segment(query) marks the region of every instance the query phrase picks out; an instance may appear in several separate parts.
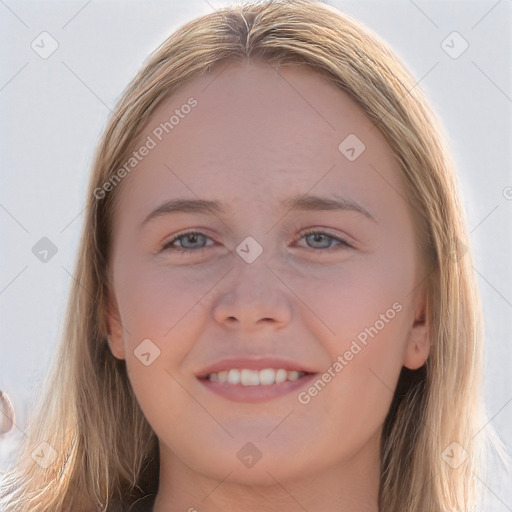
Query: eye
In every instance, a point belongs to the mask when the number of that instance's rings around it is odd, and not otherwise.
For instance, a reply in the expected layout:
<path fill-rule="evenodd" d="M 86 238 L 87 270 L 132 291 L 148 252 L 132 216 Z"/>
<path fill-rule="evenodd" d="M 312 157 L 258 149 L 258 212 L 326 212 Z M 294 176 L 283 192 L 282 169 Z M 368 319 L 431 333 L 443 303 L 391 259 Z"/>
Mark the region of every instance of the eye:
<path fill-rule="evenodd" d="M 202 233 L 195 231 L 186 231 L 176 235 L 162 246 L 162 251 L 168 251 L 180 254 L 201 253 L 206 249 L 205 241 L 212 240 Z M 342 239 L 325 232 L 316 230 L 311 230 L 300 234 L 299 241 L 303 238 L 309 240 L 308 244 L 311 249 L 320 249 L 335 250 L 341 248 L 348 248 L 352 246 Z M 319 245 L 311 247 L 310 243 Z M 338 242 L 333 246 L 331 243 Z M 179 246 L 174 245 L 179 242 Z"/>
<path fill-rule="evenodd" d="M 313 249 L 325 249 L 329 250 L 331 249 L 336 250 L 338 249 L 352 247 L 352 246 L 342 239 L 325 232 L 316 230 L 310 230 L 301 234 L 300 239 L 305 238 L 308 242 L 309 247 Z M 320 244 L 312 247 L 309 243 L 316 244 Z M 333 246 L 332 242 L 339 242 Z"/>
<path fill-rule="evenodd" d="M 166 250 L 169 251 L 182 254 L 196 252 L 201 252 L 205 247 L 202 243 L 210 238 L 198 231 L 188 231 L 176 235 L 162 246 L 162 251 Z M 181 246 L 174 246 L 178 240 Z"/>

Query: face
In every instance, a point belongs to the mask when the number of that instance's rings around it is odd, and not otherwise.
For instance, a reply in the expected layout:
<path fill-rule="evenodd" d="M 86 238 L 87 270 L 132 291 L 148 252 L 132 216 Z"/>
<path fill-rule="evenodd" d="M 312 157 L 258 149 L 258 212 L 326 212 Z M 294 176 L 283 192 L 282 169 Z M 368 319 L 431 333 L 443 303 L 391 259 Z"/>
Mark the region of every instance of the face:
<path fill-rule="evenodd" d="M 235 63 L 194 80 L 158 106 L 135 145 L 138 155 L 116 193 L 120 194 L 115 216 L 111 274 L 110 348 L 115 356 L 126 360 L 130 381 L 144 414 L 160 440 L 161 458 L 168 467 L 181 468 L 216 479 L 230 478 L 253 484 L 298 478 L 346 467 L 359 457 L 367 464 L 377 463 L 381 429 L 402 367 L 419 368 L 428 356 L 427 324 L 424 319 L 424 298 L 417 286 L 424 277 L 416 247 L 414 225 L 393 153 L 384 138 L 349 96 L 310 69 L 291 65 L 275 69 L 263 62 Z"/>

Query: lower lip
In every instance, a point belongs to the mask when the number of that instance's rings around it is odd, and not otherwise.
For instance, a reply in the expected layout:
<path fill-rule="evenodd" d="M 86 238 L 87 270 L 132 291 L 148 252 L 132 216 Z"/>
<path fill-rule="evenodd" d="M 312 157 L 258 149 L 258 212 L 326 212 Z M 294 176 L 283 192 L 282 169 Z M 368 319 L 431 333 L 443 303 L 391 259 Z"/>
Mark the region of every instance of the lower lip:
<path fill-rule="evenodd" d="M 278 398 L 298 390 L 303 387 L 309 385 L 317 374 L 309 374 L 294 381 L 286 381 L 281 383 L 268 385 L 244 386 L 240 384 L 235 384 L 221 383 L 217 381 L 211 381 L 207 379 L 199 379 L 199 382 L 209 390 L 229 400 L 237 402 L 256 403 L 263 402 Z"/>

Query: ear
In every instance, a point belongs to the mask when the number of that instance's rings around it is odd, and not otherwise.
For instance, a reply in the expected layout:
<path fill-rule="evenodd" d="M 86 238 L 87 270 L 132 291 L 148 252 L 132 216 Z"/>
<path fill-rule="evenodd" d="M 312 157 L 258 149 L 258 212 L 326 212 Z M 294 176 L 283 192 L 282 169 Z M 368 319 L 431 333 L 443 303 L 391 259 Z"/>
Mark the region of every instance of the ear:
<path fill-rule="evenodd" d="M 413 324 L 410 329 L 404 356 L 404 366 L 411 370 L 415 370 L 424 365 L 428 357 L 431 345 L 430 317 L 427 305 L 426 296 L 423 286 L 421 290 L 417 295 L 415 299 L 414 310 L 414 317 Z"/>
<path fill-rule="evenodd" d="M 122 324 L 116 299 L 114 294 L 109 287 L 107 292 L 106 317 L 107 338 L 110 350 L 115 357 L 119 359 L 125 359 L 125 354 Z"/>

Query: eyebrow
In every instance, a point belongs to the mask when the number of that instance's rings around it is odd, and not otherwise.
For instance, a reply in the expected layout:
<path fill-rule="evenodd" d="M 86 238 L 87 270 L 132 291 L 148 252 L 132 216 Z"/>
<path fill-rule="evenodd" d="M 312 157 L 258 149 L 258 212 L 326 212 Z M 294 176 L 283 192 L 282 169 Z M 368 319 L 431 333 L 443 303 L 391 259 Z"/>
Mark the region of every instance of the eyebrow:
<path fill-rule="evenodd" d="M 365 208 L 361 205 L 349 199 L 340 197 L 325 197 L 313 195 L 303 195 L 286 199 L 281 202 L 281 208 L 286 210 L 313 211 L 351 211 L 359 213 L 376 223 L 374 216 Z M 142 222 L 142 226 L 154 219 L 168 214 L 177 213 L 198 213 L 224 215 L 228 213 L 228 211 L 221 202 L 201 199 L 173 199 L 165 202 L 149 213 Z"/>

